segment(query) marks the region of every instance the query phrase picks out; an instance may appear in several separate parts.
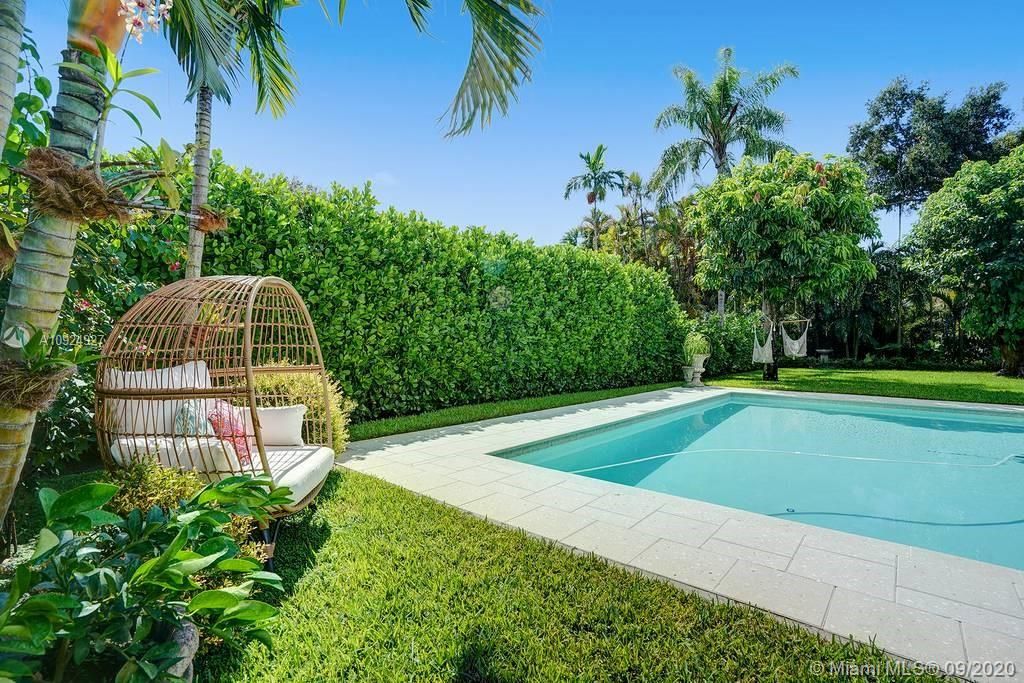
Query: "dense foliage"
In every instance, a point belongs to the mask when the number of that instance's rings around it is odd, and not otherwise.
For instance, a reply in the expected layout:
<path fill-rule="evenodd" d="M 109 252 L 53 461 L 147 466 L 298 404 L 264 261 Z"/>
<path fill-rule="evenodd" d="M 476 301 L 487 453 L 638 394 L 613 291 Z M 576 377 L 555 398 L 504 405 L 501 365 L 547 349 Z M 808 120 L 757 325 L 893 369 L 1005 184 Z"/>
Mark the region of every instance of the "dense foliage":
<path fill-rule="evenodd" d="M 903 77 L 894 80 L 867 104 L 867 120 L 852 126 L 847 150 L 868 172 L 870 189 L 883 197 L 887 208 L 917 207 L 966 161 L 977 160 L 995 161 L 1005 151 L 998 136 L 1006 130 L 1012 119 L 1012 112 L 1002 99 L 1008 86 L 1000 82 L 969 90 L 960 105 L 951 105 L 946 94 L 931 95 L 927 83 L 913 86 Z"/>
<path fill-rule="evenodd" d="M 152 506 L 148 513 L 136 508 L 123 517 L 102 508 L 119 492 L 116 485 L 90 482 L 62 494 L 43 488 L 38 495 L 47 521 L 30 560 L 17 566 L 8 591 L 0 595 L 0 673 L 5 680 L 29 680 L 38 674 L 56 683 L 76 677 L 74 671 L 116 666 L 118 682 L 164 680 L 176 672 L 182 655 L 174 632 L 192 626 L 229 642 L 257 640 L 269 646 L 271 637 L 263 627 L 278 611 L 268 604 L 249 598 L 256 586 L 281 588 L 279 576 L 265 571 L 259 561 L 239 556 L 240 546 L 222 530 L 234 514 L 267 519 L 267 511 L 291 498 L 287 488 L 268 489 L 269 479 L 232 477 L 208 486 L 170 510 Z M 204 583 L 226 580 L 220 588 L 204 590 Z"/>
<path fill-rule="evenodd" d="M 310 307 L 329 371 L 358 406 L 357 416 L 364 418 L 415 412 L 449 405 L 659 381 L 672 378 L 678 350 L 671 345 L 678 311 L 664 275 L 638 264 L 623 265 L 613 256 L 559 246 L 540 248 L 506 234 L 491 234 L 477 228 L 462 231 L 394 210 L 380 211 L 369 189 L 355 190 L 336 187 L 322 191 L 216 162 L 211 187 L 211 203 L 234 209 L 230 230 L 207 240 L 204 273 L 271 273 L 291 281 Z M 175 253 L 165 251 L 162 239 L 134 241 L 135 251 L 127 263 L 138 279 L 177 277 Z M 181 222 L 169 238 L 181 245 L 185 227 Z"/>
<path fill-rule="evenodd" d="M 1019 147 L 997 163 L 979 162 L 968 163 L 925 202 L 921 217 L 912 234 L 913 263 L 951 291 L 965 298 L 964 326 L 977 333 L 998 340 L 1006 372 L 1020 375 L 1024 361 L 1024 147 Z"/>
<path fill-rule="evenodd" d="M 703 287 L 728 289 L 744 298 L 767 303 L 773 314 L 789 307 L 842 298 L 854 285 L 871 280 L 876 273 L 859 242 L 878 235 L 877 223 L 872 213 L 878 201 L 866 191 L 864 171 L 850 161 L 832 158 L 818 163 L 808 155 L 795 155 L 785 151 L 778 153 L 772 163 L 759 166 L 745 160 L 729 175 L 697 193 L 695 211 L 697 217 L 695 231 L 703 246 L 695 280 Z"/>

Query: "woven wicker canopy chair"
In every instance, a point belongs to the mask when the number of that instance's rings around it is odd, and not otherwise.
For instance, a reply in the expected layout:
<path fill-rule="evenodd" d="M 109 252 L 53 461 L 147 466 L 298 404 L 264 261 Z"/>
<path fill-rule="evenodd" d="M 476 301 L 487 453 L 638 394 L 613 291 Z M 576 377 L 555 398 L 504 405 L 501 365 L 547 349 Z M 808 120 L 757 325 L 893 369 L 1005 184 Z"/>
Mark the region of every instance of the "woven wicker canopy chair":
<path fill-rule="evenodd" d="M 276 277 L 218 276 L 178 281 L 146 295 L 117 322 L 105 344 L 97 372 L 95 421 L 101 455 L 107 468 L 123 467 L 145 458 L 155 458 L 164 466 L 197 471 L 210 482 L 239 474 L 268 474 L 277 485 L 291 488 L 294 501 L 275 512 L 279 517 L 307 506 L 320 490 L 334 463 L 328 382 L 317 337 L 305 304 L 290 284 Z"/>

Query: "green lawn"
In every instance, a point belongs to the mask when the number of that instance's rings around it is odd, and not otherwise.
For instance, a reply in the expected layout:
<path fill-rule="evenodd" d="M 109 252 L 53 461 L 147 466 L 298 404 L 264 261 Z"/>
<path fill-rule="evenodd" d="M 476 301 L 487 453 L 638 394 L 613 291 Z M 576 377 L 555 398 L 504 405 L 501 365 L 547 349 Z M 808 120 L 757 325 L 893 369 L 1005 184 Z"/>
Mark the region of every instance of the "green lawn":
<path fill-rule="evenodd" d="M 990 372 L 964 371 L 944 371 L 780 368 L 779 382 L 762 382 L 760 371 L 739 374 L 707 380 L 710 385 L 726 387 L 748 387 L 795 391 L 805 391 L 991 403 L 1000 403 L 1024 405 L 1024 379 L 1004 377 Z"/>
<path fill-rule="evenodd" d="M 199 669 L 204 680 L 239 681 L 552 681 L 809 680 L 812 662 L 884 663 L 883 655 L 870 647 L 827 641 L 750 609 L 713 603 L 588 557 L 580 557 L 516 531 L 502 528 L 362 474 L 340 471 L 331 476 L 316 509 L 290 518 L 281 530 L 276 551 L 277 570 L 284 576 L 287 593 L 280 600 L 282 614 L 273 628 L 274 654 L 254 646 L 242 652 L 218 649 L 204 653 Z"/>
<path fill-rule="evenodd" d="M 413 415 L 369 421 L 352 425 L 350 429 L 352 442 L 389 435 L 442 427 L 529 412 L 607 399 L 679 386 L 680 382 L 665 383 L 592 391 L 551 395 L 447 408 Z"/>

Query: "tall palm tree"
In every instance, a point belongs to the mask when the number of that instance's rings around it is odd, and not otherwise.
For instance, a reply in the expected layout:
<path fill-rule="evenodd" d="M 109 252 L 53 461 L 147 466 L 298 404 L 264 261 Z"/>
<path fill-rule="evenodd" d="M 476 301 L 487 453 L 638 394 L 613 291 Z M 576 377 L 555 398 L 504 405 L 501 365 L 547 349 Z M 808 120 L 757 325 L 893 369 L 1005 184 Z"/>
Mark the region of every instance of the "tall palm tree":
<path fill-rule="evenodd" d="M 71 0 L 69 7 L 67 49 L 63 52 L 64 61 L 84 69 L 60 67 L 58 92 L 51 118 L 50 148 L 66 154 L 76 166 L 85 167 L 101 150 L 94 149 L 104 96 L 98 85 L 105 77 L 104 65 L 98 56 L 97 38 L 115 52 L 123 42 L 126 30 L 119 0 Z M 26 227 L 17 251 L 0 333 L 0 357 L 9 361 L 23 361 L 23 351 L 16 341 L 38 330 L 49 336 L 55 330 L 67 288 L 78 232 L 79 222 L 47 214 L 38 214 Z M 24 463 L 37 411 L 5 400 L 0 402 L 0 519 L 6 514 Z M 180 0 L 174 3 L 173 21 L 196 40 L 214 40 L 222 32 L 212 21 L 221 16 L 220 9 L 207 4 L 213 0 Z M 217 51 L 209 48 L 204 54 L 214 55 Z"/>
<path fill-rule="evenodd" d="M 743 154 L 758 159 L 769 160 L 778 151 L 788 147 L 775 136 L 782 136 L 786 115 L 768 107 L 764 102 L 787 78 L 799 76 L 797 68 L 786 63 L 751 78 L 735 65 L 732 48 L 722 48 L 718 54 L 719 70 L 710 84 L 706 86 L 693 69 L 677 66 L 673 72 L 683 88 L 684 102 L 667 107 L 656 117 L 655 128 L 662 131 L 681 125 L 695 135 L 671 145 L 663 152 L 659 165 L 652 179 L 652 184 L 663 197 L 671 195 L 689 174 L 697 174 L 709 161 L 713 164 L 718 175 L 727 175 L 734 161 L 733 150 L 742 144 Z"/>
<path fill-rule="evenodd" d="M 587 203 L 594 206 L 594 211 L 592 215 L 596 215 L 599 202 L 606 200 L 608 189 L 617 189 L 621 191 L 625 183 L 625 175 L 622 170 L 607 170 L 604 156 L 607 149 L 604 144 L 599 144 L 593 153 L 586 152 L 579 155 L 585 166 L 585 172 L 569 179 L 565 189 L 564 198 L 568 199 L 574 194 L 580 191 L 587 190 Z M 593 234 L 592 249 L 599 250 L 600 246 L 597 233 Z"/>
<path fill-rule="evenodd" d="M 652 185 L 657 189 L 662 200 L 671 196 L 689 174 L 697 174 L 708 162 L 712 162 L 718 175 L 728 175 L 734 161 L 732 150 L 741 143 L 744 155 L 763 160 L 770 160 L 778 150 L 789 148 L 775 137 L 783 133 L 786 115 L 768 107 L 764 102 L 787 78 L 799 76 L 795 66 L 784 64 L 750 78 L 734 64 L 732 48 L 724 47 L 718 53 L 719 71 L 709 85 L 705 85 L 694 70 L 686 67 L 676 67 L 673 72 L 683 88 L 684 103 L 668 106 L 656 117 L 655 128 L 662 131 L 680 125 L 696 135 L 671 145 L 663 152 L 659 165 L 652 178 Z M 719 290 L 718 314 L 725 316 L 725 293 Z"/>
<path fill-rule="evenodd" d="M 0 131 L 6 135 L 12 113 L 19 66 L 19 59 L 24 28 L 25 0 L 0 0 Z"/>
<path fill-rule="evenodd" d="M 233 49 L 232 58 L 221 62 L 207 55 L 198 54 L 207 46 L 188 40 L 187 34 L 171 42 L 189 79 L 191 90 L 196 99 L 195 140 L 193 158 L 193 179 L 186 270 L 186 278 L 200 277 L 206 233 L 199 229 L 199 215 L 208 201 L 209 187 L 213 100 L 215 96 L 230 104 L 232 86 L 237 82 L 239 54 L 246 49 L 250 57 L 250 77 L 256 89 L 257 113 L 269 107 L 275 117 L 282 116 L 289 105 L 293 103 L 296 90 L 295 72 L 288 58 L 284 33 L 280 21 L 282 10 L 298 5 L 296 0 L 218 0 L 234 21 L 228 28 Z M 202 63 L 212 63 L 220 67 L 212 71 L 202 68 Z"/>

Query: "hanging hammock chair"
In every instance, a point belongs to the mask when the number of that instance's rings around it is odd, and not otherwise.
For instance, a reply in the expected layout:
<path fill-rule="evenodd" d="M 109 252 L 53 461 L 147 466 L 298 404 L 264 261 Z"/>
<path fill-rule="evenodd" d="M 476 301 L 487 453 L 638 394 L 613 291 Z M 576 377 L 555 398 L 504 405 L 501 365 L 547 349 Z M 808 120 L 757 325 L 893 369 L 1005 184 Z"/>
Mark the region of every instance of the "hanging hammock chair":
<path fill-rule="evenodd" d="M 290 487 L 293 502 L 277 511 L 276 517 L 300 510 L 314 499 L 334 465 L 329 390 L 318 339 L 306 307 L 292 285 L 276 277 L 220 276 L 181 280 L 146 295 L 117 322 L 105 344 L 97 370 L 95 419 L 100 453 L 108 470 L 152 457 L 165 467 L 196 471 L 209 482 L 235 475 L 269 475 L 276 485 Z"/>

